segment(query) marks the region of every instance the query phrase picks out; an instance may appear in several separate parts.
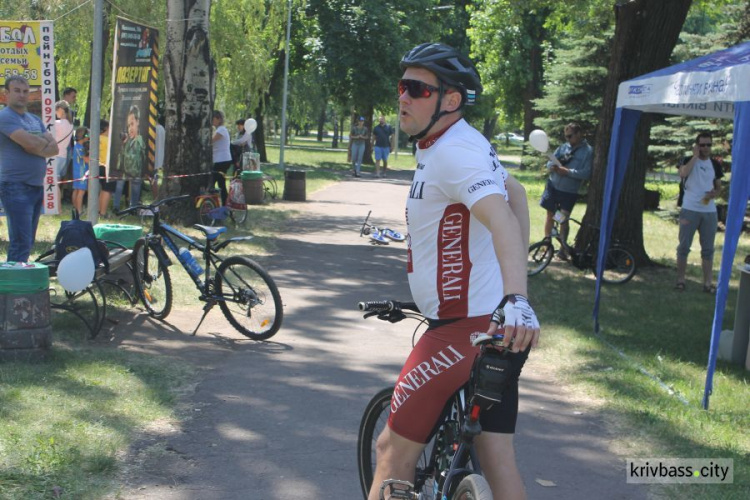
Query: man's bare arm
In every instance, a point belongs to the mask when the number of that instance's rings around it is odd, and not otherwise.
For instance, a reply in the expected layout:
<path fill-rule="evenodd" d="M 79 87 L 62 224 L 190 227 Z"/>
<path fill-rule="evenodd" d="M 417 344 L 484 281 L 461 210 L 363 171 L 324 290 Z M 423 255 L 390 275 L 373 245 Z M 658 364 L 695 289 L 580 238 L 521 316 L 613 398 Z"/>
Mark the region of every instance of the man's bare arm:
<path fill-rule="evenodd" d="M 53 136 L 48 132 L 41 135 L 37 135 L 30 133 L 25 130 L 19 129 L 12 133 L 9 137 L 23 148 L 27 153 L 46 158 L 56 156 L 59 150 L 56 142 Z"/>

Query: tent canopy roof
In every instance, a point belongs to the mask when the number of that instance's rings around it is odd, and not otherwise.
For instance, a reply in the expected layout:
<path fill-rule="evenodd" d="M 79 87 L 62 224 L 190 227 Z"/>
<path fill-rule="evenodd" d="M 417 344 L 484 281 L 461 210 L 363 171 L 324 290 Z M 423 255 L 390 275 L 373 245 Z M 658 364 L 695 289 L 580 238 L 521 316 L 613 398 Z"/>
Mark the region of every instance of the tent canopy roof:
<path fill-rule="evenodd" d="M 750 41 L 736 46 L 663 69 L 620 83 L 618 90 L 617 107 L 657 113 L 734 119 L 734 102 L 750 101 Z"/>

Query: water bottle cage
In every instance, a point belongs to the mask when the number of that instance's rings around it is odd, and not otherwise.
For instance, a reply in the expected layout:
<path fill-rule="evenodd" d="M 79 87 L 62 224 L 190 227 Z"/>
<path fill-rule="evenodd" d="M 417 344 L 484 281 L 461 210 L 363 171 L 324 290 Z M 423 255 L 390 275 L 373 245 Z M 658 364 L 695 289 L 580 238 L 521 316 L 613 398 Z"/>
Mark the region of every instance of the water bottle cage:
<path fill-rule="evenodd" d="M 511 366 L 510 359 L 506 353 L 493 348 L 485 348 L 477 357 L 472 368 L 471 379 L 474 401 L 483 407 L 487 407 L 493 404 L 501 401 L 509 379 Z"/>

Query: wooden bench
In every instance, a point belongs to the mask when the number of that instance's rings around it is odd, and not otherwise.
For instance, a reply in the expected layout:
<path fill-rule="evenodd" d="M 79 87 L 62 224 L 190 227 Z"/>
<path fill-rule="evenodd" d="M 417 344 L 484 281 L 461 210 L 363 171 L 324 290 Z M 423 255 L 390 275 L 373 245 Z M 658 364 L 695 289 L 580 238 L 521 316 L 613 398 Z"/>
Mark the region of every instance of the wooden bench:
<path fill-rule="evenodd" d="M 90 338 L 95 338 L 101 330 L 107 317 L 107 300 L 105 286 L 112 286 L 123 292 L 130 303 L 135 304 L 136 296 L 132 289 L 133 268 L 132 263 L 133 251 L 117 243 L 104 240 L 98 240 L 105 242 L 109 249 L 108 261 L 109 265 L 108 271 L 103 265 L 97 266 L 93 280 L 84 290 L 77 292 L 64 291 L 57 281 L 56 272 L 59 261 L 54 259 L 54 248 L 41 256 L 36 261 L 47 265 L 50 270 L 50 305 L 51 309 L 66 311 L 71 313 L 83 322 L 88 330 Z"/>

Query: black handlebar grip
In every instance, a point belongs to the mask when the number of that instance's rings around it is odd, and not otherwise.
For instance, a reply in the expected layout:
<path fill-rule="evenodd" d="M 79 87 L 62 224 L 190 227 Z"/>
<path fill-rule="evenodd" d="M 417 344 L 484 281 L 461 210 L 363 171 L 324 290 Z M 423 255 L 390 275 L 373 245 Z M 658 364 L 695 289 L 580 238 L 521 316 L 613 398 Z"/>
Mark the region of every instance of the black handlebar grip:
<path fill-rule="evenodd" d="M 365 311 L 384 312 L 391 311 L 396 309 L 396 303 L 393 301 L 367 301 L 363 302 L 359 302 L 358 307 L 360 311 Z"/>

